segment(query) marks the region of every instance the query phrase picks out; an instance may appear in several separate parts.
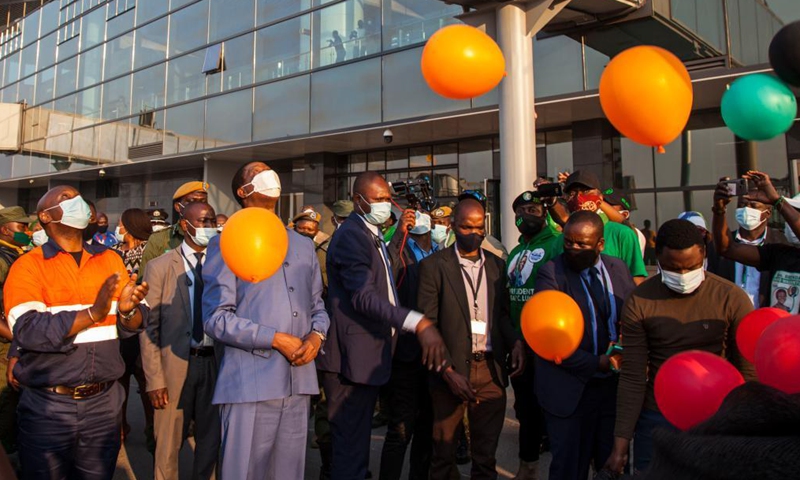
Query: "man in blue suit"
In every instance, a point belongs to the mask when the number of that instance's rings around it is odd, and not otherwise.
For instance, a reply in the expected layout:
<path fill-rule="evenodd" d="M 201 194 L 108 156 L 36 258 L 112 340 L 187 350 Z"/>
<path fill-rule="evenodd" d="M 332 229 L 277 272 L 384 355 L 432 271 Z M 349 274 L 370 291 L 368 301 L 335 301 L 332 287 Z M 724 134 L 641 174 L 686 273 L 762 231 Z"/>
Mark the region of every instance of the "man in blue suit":
<path fill-rule="evenodd" d="M 371 420 L 380 387 L 388 382 L 391 372 L 393 339 L 399 330 L 415 333 L 422 349 L 422 362 L 430 369 L 441 369 L 444 362 L 444 343 L 436 328 L 420 313 L 400 306 L 394 283 L 389 257 L 379 229 L 391 214 L 391 197 L 388 183 L 376 172 L 364 172 L 356 180 L 353 187 L 354 211 L 332 239 L 327 255 L 328 287 L 328 307 L 331 317 L 331 328 L 324 352 L 318 360 L 317 367 L 323 371 L 323 386 L 327 396 L 333 447 L 332 480 L 362 480 L 366 477 L 370 450 Z"/>
<path fill-rule="evenodd" d="M 556 290 L 566 293 L 579 305 L 584 319 L 584 334 L 578 350 L 559 365 L 536 356 L 535 390 L 544 413 L 553 456 L 549 476 L 550 480 L 586 480 L 591 460 L 598 469 L 603 465 L 613 448 L 616 407 L 617 377 L 612 371 L 608 353 L 610 344 L 618 341 L 619 316 L 624 301 L 636 286 L 625 263 L 618 259 L 601 254 L 604 246 L 604 223 L 595 212 L 581 211 L 573 214 L 564 227 L 564 253 L 540 268 L 534 291 Z"/>
<path fill-rule="evenodd" d="M 205 283 L 203 305 L 205 333 L 216 342 L 225 346 L 212 402 L 219 405 L 222 428 L 221 449 L 221 478 L 230 480 L 247 479 L 299 479 L 304 477 L 307 426 L 311 396 L 320 393 L 314 360 L 326 336 L 329 322 L 322 298 L 322 280 L 313 241 L 287 229 L 289 247 L 283 266 L 269 278 L 255 284 L 237 279 L 221 258 L 219 236 L 212 239 L 207 249 L 208 257 L 203 267 L 202 278 Z M 276 173 L 262 162 L 251 162 L 240 168 L 232 180 L 232 190 L 241 206 L 261 208 L 273 211 L 280 194 L 280 182 Z"/>

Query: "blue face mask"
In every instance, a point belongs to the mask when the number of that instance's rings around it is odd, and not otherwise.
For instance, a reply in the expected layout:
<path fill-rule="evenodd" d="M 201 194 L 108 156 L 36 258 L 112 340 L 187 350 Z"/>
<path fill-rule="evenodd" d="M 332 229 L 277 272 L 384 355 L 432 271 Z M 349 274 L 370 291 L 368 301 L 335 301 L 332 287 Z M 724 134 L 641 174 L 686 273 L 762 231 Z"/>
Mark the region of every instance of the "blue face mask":
<path fill-rule="evenodd" d="M 391 202 L 377 202 L 375 203 L 369 203 L 371 209 L 370 213 L 365 213 L 359 204 L 358 207 L 367 222 L 373 225 L 379 226 L 384 224 L 391 216 Z M 361 198 L 365 201 L 367 200 L 362 196 Z"/>
<path fill-rule="evenodd" d="M 447 227 L 439 224 L 432 227 L 431 233 L 431 237 L 434 243 L 441 244 L 445 241 L 448 235 Z"/>
<path fill-rule="evenodd" d="M 70 199 L 64 200 L 57 205 L 44 210 L 47 211 L 59 207 L 62 211 L 62 218 L 59 220 L 53 220 L 52 223 L 60 223 L 66 226 L 80 230 L 86 229 L 89 224 L 91 217 L 91 211 L 89 206 L 79 195 Z"/>
<path fill-rule="evenodd" d="M 410 233 L 415 234 L 423 234 L 427 233 L 431 231 L 431 218 L 428 214 L 417 211 L 416 213 L 415 224 L 414 228 L 410 230 Z"/>

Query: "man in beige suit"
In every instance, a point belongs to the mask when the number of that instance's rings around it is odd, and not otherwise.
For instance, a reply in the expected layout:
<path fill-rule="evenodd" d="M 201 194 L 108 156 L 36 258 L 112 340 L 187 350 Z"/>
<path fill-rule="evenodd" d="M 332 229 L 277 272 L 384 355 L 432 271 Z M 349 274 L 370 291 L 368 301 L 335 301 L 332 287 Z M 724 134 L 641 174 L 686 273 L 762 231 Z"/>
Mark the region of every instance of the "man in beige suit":
<path fill-rule="evenodd" d="M 210 239 L 217 234 L 215 212 L 207 203 L 198 202 L 187 204 L 180 225 L 184 240 L 178 247 L 151 261 L 145 273 L 145 279 L 151 287 L 147 299 L 152 311 L 146 330 L 140 336 L 143 365 L 146 377 L 149 396 L 155 410 L 155 480 L 178 479 L 179 452 L 187 435 L 190 422 L 194 420 L 195 454 L 191 479 L 214 479 L 220 441 L 220 423 L 218 409 L 212 402 L 220 357 L 215 352 L 213 341 L 204 334 L 202 319 L 203 266 L 206 248 Z"/>

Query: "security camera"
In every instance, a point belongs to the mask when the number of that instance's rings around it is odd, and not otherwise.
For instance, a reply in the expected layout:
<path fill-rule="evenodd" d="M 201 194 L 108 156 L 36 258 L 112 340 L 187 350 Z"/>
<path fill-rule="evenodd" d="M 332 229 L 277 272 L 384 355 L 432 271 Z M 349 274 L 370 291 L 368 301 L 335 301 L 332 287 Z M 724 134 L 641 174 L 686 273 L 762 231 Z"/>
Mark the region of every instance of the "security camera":
<path fill-rule="evenodd" d="M 106 175 L 106 171 L 104 169 L 100 169 L 98 172 L 98 173 L 100 177 L 104 177 Z"/>
<path fill-rule="evenodd" d="M 392 143 L 393 139 L 393 133 L 390 129 L 386 129 L 383 133 L 384 143 L 388 144 Z"/>

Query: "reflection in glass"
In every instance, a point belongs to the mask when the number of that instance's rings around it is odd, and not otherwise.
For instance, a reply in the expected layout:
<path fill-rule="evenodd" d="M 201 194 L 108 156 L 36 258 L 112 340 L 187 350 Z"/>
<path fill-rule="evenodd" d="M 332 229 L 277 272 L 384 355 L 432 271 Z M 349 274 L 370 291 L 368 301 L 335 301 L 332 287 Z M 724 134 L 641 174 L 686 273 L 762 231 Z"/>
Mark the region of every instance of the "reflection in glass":
<path fill-rule="evenodd" d="M 170 154 L 195 151 L 203 149 L 203 137 L 205 110 L 205 101 L 200 101 L 167 109 L 166 116 L 166 124 L 164 142 L 164 154 Z"/>
<path fill-rule="evenodd" d="M 314 12 L 314 55 L 316 68 L 381 52 L 381 17 L 380 0 L 349 0 Z"/>
<path fill-rule="evenodd" d="M 22 36 L 22 43 L 23 47 L 29 45 L 37 40 L 39 35 L 39 23 L 41 10 L 37 9 L 25 17 L 23 21 Z"/>
<path fill-rule="evenodd" d="M 433 157 L 432 150 L 430 146 L 424 146 L 422 147 L 414 147 L 410 149 L 409 166 L 410 168 L 429 167 L 432 165 L 432 161 Z"/>
<path fill-rule="evenodd" d="M 452 201 L 454 202 L 459 193 L 459 189 L 458 174 L 456 169 L 438 169 L 433 171 L 433 177 L 432 179 L 435 196 L 439 203 L 439 205 L 444 205 Z"/>
<path fill-rule="evenodd" d="M 34 44 L 20 50 L 20 78 L 24 78 L 33 74 L 36 70 L 36 56 L 37 52 L 36 47 L 38 45 Z"/>
<path fill-rule="evenodd" d="M 408 168 L 409 154 L 408 149 L 398 149 L 387 151 L 387 170 L 402 169 Z"/>
<path fill-rule="evenodd" d="M 175 103 L 190 100 L 205 95 L 206 80 L 201 71 L 203 64 L 203 52 L 202 50 L 168 61 L 169 67 L 167 89 L 167 99 L 168 103 Z"/>
<path fill-rule="evenodd" d="M 133 74 L 132 102 L 132 113 L 137 114 L 145 113 L 164 106 L 165 76 L 166 64 L 160 64 L 137 72 Z"/>
<path fill-rule="evenodd" d="M 252 83 L 253 73 L 253 34 L 247 34 L 224 42 L 224 63 L 225 69 L 221 72 L 212 75 L 208 75 L 208 94 L 235 89 Z"/>
<path fill-rule="evenodd" d="M 167 47 L 167 18 L 163 18 L 140 28 L 136 32 L 136 46 L 134 60 L 134 69 L 165 60 Z"/>
<path fill-rule="evenodd" d="M 376 152 L 370 152 L 367 157 L 368 161 L 367 168 L 368 171 L 383 171 L 386 166 L 386 156 L 385 151 L 380 151 Z"/>
<path fill-rule="evenodd" d="M 599 87 L 600 78 L 606 66 L 610 60 L 608 56 L 584 44 L 585 57 L 586 81 L 586 86 L 587 90 L 598 89 Z"/>
<path fill-rule="evenodd" d="M 54 84 L 55 68 L 51 67 L 37 74 L 37 82 L 34 100 L 34 104 L 38 104 L 46 102 L 52 99 L 54 94 Z"/>
<path fill-rule="evenodd" d="M 103 46 L 100 46 L 80 55 L 80 63 L 78 87 L 81 88 L 98 83 L 102 80 L 103 56 Z"/>
<path fill-rule="evenodd" d="M 51 2 L 44 5 L 41 9 L 41 22 L 40 31 L 42 34 L 46 34 L 56 29 L 58 25 L 59 17 L 59 10 L 60 6 L 58 2 Z"/>
<path fill-rule="evenodd" d="M 311 7 L 309 0 L 257 0 L 257 17 L 256 15 L 257 26 L 265 24 L 288 16 L 294 13 L 298 13 Z"/>
<path fill-rule="evenodd" d="M 131 9 L 125 12 L 107 20 L 107 38 L 112 38 L 120 34 L 120 33 L 132 30 L 135 17 L 135 9 Z"/>
<path fill-rule="evenodd" d="M 536 38 L 533 45 L 534 51 L 535 96 L 539 98 L 581 91 L 583 90 L 583 71 L 581 47 L 580 43 L 567 36 L 557 36 L 540 40 Z"/>
<path fill-rule="evenodd" d="M 132 63 L 134 36 L 132 31 L 107 43 L 106 47 L 105 66 L 104 70 L 106 79 L 130 72 Z"/>
<path fill-rule="evenodd" d="M 163 141 L 164 109 L 156 112 L 149 111 L 131 119 L 131 133 L 129 146 L 134 147 L 152 144 Z"/>
<path fill-rule="evenodd" d="M 56 59 L 56 50 L 57 34 L 55 32 L 43 38 L 39 42 L 39 52 L 37 66 L 37 70 L 40 70 L 54 64 Z"/>
<path fill-rule="evenodd" d="M 103 84 L 102 118 L 106 120 L 120 118 L 124 116 L 130 115 L 131 107 L 130 102 L 131 94 L 130 90 L 131 82 L 131 76 L 126 76 L 119 79 Z"/>
<path fill-rule="evenodd" d="M 256 81 L 262 81 L 276 78 L 308 70 L 310 66 L 311 34 L 311 15 L 305 15 L 256 31 Z"/>
<path fill-rule="evenodd" d="M 8 85 L 18 80 L 19 79 L 20 61 L 20 52 L 18 52 L 6 58 L 4 85 Z"/>
<path fill-rule="evenodd" d="M 210 0 L 209 29 L 209 42 L 214 42 L 249 29 L 253 28 L 254 8 L 254 0 Z"/>
<path fill-rule="evenodd" d="M 82 18 L 81 50 L 85 51 L 104 41 L 105 37 L 106 20 L 105 15 L 105 7 L 101 7 L 89 13 Z"/>
<path fill-rule="evenodd" d="M 29 104 L 33 104 L 36 79 L 35 74 L 23 80 L 16 85 L 11 87 L 11 90 L 15 90 L 18 85 L 18 93 L 12 98 L 8 98 L 10 102 L 24 101 Z"/>
<path fill-rule="evenodd" d="M 170 35 L 169 46 L 169 56 L 172 57 L 178 54 L 188 51 L 206 44 L 208 27 L 208 0 L 202 0 L 202 1 L 187 7 L 171 15 Z"/>
<path fill-rule="evenodd" d="M 76 87 L 77 73 L 78 57 L 76 56 L 68 60 L 57 65 L 56 97 L 75 91 Z"/>
<path fill-rule="evenodd" d="M 483 190 L 484 186 L 484 180 L 493 179 L 493 166 L 492 143 L 492 139 L 481 139 L 469 141 L 459 143 L 459 168 L 460 176 L 459 181 L 462 189 L 476 189 Z"/>
<path fill-rule="evenodd" d="M 96 86 L 82 91 L 77 94 L 77 107 L 76 111 L 77 115 L 94 119 L 98 119 L 101 118 L 101 105 L 100 101 L 101 97 L 101 86 Z"/>
<path fill-rule="evenodd" d="M 359 125 L 377 123 L 381 121 L 380 90 L 380 58 L 367 60 L 338 68 L 325 70 L 312 75 L 311 124 L 311 132 L 339 129 Z"/>
<path fill-rule="evenodd" d="M 152 19 L 157 17 L 167 12 L 167 9 L 169 2 L 168 0 L 137 0 L 136 9 L 136 21 L 137 25 L 141 25 Z"/>
<path fill-rule="evenodd" d="M 448 5 L 443 2 L 424 0 L 407 0 L 403 1 L 391 0 L 383 0 L 383 40 L 384 50 L 388 50 L 424 42 L 436 31 L 450 24 L 460 23 L 454 16 L 462 13 L 462 9 L 456 5 Z"/>
<path fill-rule="evenodd" d="M 349 166 L 350 164 L 350 172 L 353 173 L 366 171 L 367 159 L 367 153 L 362 153 L 360 154 L 356 154 L 350 155 Z"/>
<path fill-rule="evenodd" d="M 240 91 L 219 96 L 207 100 L 207 113 L 205 136 L 206 148 L 211 148 L 238 143 L 247 143 L 251 141 L 252 123 L 252 89 Z"/>
<path fill-rule="evenodd" d="M 305 134 L 309 132 L 310 77 L 307 75 L 260 86 L 254 89 L 255 101 L 253 133 L 254 140 L 265 140 Z"/>
<path fill-rule="evenodd" d="M 79 38 L 78 36 L 74 36 L 65 42 L 59 43 L 57 55 L 58 57 L 57 61 L 61 61 L 67 58 L 74 56 L 78 52 Z M 79 25 L 80 21 L 75 21 L 77 22 L 73 22 L 74 25 Z"/>

